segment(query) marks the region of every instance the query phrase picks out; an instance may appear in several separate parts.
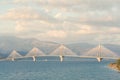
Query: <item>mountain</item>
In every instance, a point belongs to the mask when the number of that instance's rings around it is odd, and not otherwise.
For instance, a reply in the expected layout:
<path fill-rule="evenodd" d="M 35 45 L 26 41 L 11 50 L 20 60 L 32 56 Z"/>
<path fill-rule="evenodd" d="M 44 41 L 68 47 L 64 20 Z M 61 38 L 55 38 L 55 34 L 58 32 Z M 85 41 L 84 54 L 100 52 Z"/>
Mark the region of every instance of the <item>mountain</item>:
<path fill-rule="evenodd" d="M 49 54 L 59 47 L 60 45 L 59 43 L 48 41 L 42 41 L 35 39 L 28 39 L 20 38 L 12 36 L 0 36 L 0 53 L 2 56 L 7 55 L 8 55 L 14 50 L 15 50 L 22 55 L 26 55 L 32 48 L 36 47 L 45 53 L 46 55 Z M 64 44 L 66 47 L 70 49 L 77 54 L 81 54 L 97 46 L 98 45 L 87 43 L 73 43 L 71 44 Z M 113 51 L 119 54 L 120 50 L 120 45 L 112 44 L 103 44 L 104 46 Z"/>
<path fill-rule="evenodd" d="M 71 50 L 79 55 L 82 54 L 82 53 L 87 51 L 96 46 L 94 44 L 84 43 L 73 43 L 71 44 L 67 44 L 68 48 L 72 49 Z"/>
<path fill-rule="evenodd" d="M 54 42 L 44 41 L 40 41 L 36 39 L 28 39 L 20 38 L 12 36 L 1 36 L 0 39 L 0 53 L 4 55 L 4 54 L 8 54 L 12 52 L 12 50 L 15 50 L 24 55 L 28 52 L 33 48 L 36 47 L 43 51 L 44 53 L 48 54 L 48 53 L 53 51 L 59 44 Z"/>
<path fill-rule="evenodd" d="M 78 54 L 83 54 L 83 53 L 88 51 L 92 49 L 93 48 L 94 48 L 100 44 L 98 44 L 94 45 L 96 44 L 86 43 L 74 43 L 72 44 L 67 44 L 68 47 L 73 51 Z M 104 46 L 117 54 L 120 55 L 120 45 L 114 44 L 101 44 Z"/>

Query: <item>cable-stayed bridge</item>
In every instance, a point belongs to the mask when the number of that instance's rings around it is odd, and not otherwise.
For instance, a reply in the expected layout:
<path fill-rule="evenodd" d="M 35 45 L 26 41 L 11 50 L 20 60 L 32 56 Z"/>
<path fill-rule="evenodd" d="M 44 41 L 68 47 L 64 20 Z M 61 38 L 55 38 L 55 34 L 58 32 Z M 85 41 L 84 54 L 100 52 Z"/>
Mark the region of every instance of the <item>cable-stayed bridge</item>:
<path fill-rule="evenodd" d="M 69 57 L 84 58 L 96 58 L 98 61 L 99 63 L 103 58 L 112 59 L 118 59 L 119 57 L 116 53 L 101 45 L 99 45 L 96 47 L 88 51 L 83 53 L 82 55 L 78 55 L 74 52 L 68 48 L 64 45 L 61 45 L 58 47 L 48 55 L 44 55 L 46 54 L 39 49 L 35 47 L 31 50 L 24 56 L 20 55 L 17 51 L 13 50 L 10 55 L 6 58 L 0 59 L 2 61 L 9 60 L 14 61 L 18 59 L 31 58 L 34 60 L 32 61 L 36 61 L 36 57 L 50 57 L 54 56 L 55 57 L 59 57 L 60 61 L 62 62 L 64 59 L 64 57 Z"/>
<path fill-rule="evenodd" d="M 60 58 L 61 63 L 62 62 L 64 58 L 64 56 L 77 56 L 76 53 L 75 53 L 65 46 L 64 45 L 60 45 L 59 47 L 49 54 L 52 56 L 59 56 Z"/>
<path fill-rule="evenodd" d="M 88 51 L 81 55 L 81 57 L 82 57 L 86 58 L 84 57 L 89 58 L 95 58 L 100 62 L 103 58 L 114 59 L 118 59 L 119 57 L 116 53 L 103 46 L 100 44 L 98 46 Z"/>
<path fill-rule="evenodd" d="M 13 50 L 10 55 L 5 59 L 14 61 L 16 57 L 17 58 L 22 58 L 22 54 L 21 56 L 16 50 Z"/>
<path fill-rule="evenodd" d="M 41 56 L 45 56 L 45 55 L 42 51 L 35 47 L 33 49 L 27 53 L 25 57 L 32 57 L 34 62 L 35 60 L 36 62 L 36 58 L 34 57 Z"/>

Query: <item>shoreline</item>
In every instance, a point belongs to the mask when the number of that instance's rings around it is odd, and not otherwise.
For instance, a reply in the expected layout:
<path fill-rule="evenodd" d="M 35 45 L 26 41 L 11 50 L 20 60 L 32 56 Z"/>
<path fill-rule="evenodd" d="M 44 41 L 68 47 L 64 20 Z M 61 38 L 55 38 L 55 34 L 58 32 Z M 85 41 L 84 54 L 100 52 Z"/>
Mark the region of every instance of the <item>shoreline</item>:
<path fill-rule="evenodd" d="M 110 63 L 108 66 L 113 69 L 119 72 L 120 72 L 120 69 L 118 68 L 116 63 Z"/>

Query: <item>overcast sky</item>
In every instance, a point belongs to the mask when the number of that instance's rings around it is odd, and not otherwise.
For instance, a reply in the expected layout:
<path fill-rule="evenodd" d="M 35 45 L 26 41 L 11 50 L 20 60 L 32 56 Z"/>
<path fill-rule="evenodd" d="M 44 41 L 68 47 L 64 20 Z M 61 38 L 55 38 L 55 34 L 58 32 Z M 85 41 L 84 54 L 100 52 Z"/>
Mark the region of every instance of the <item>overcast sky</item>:
<path fill-rule="evenodd" d="M 35 38 L 44 41 L 55 41 L 61 43 L 70 43 L 79 42 L 98 43 L 99 43 L 100 40 L 102 43 L 105 43 L 120 44 L 120 0 L 0 0 L 0 35 L 11 35 L 19 37 L 28 38 Z"/>

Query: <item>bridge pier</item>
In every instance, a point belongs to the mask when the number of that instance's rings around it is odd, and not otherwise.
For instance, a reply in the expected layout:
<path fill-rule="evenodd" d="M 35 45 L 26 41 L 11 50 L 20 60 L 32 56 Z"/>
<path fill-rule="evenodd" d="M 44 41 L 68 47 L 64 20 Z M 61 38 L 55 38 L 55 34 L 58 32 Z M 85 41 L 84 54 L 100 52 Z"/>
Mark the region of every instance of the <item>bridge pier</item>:
<path fill-rule="evenodd" d="M 61 55 L 59 56 L 60 58 L 61 63 L 64 59 L 64 56 Z"/>
<path fill-rule="evenodd" d="M 103 58 L 97 57 L 96 60 L 97 58 L 98 62 L 101 62 Z"/>
<path fill-rule="evenodd" d="M 35 56 L 32 56 L 34 63 L 36 60 Z"/>
<path fill-rule="evenodd" d="M 13 58 L 10 59 L 13 61 L 15 61 L 15 59 Z"/>

